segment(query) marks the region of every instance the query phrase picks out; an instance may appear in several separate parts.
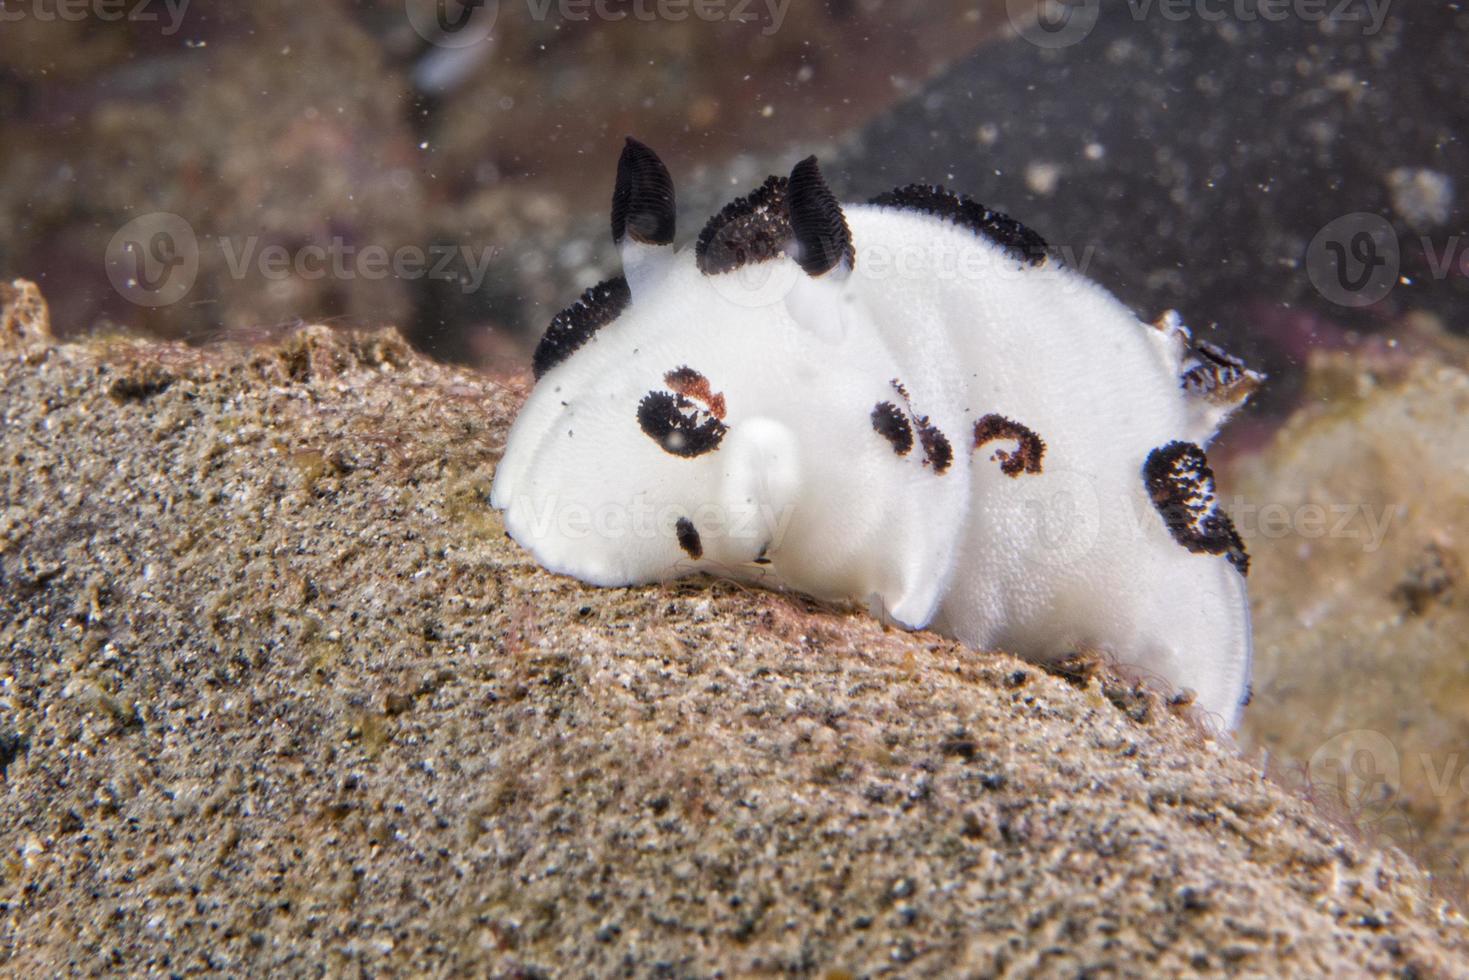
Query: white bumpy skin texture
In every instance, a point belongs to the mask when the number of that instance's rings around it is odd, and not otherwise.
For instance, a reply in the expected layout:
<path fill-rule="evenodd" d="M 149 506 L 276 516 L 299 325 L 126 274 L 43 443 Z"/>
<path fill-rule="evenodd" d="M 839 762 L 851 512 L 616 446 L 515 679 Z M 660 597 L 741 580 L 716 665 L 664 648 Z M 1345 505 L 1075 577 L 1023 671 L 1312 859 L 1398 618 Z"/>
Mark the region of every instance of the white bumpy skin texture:
<path fill-rule="evenodd" d="M 913 184 L 862 205 L 838 205 L 812 158 L 720 211 L 692 246 L 674 249 L 674 184 L 650 149 L 629 139 L 618 168 L 611 221 L 625 270 L 555 318 L 535 355 L 537 384 L 514 425 L 490 495 L 510 534 L 549 569 L 604 587 L 654 582 L 703 572 L 832 599 L 859 599 L 884 618 L 910 628 L 929 627 L 979 649 L 1002 649 L 1042 662 L 1092 650 L 1109 655 L 1123 670 L 1196 695 L 1196 703 L 1222 726 L 1234 726 L 1248 694 L 1251 644 L 1244 544 L 1218 504 L 1203 448 L 1261 378 L 1209 343 L 1194 344 L 1174 313 L 1146 325 L 1102 288 L 1050 258 L 1040 237 L 1012 220 L 941 188 Z"/>

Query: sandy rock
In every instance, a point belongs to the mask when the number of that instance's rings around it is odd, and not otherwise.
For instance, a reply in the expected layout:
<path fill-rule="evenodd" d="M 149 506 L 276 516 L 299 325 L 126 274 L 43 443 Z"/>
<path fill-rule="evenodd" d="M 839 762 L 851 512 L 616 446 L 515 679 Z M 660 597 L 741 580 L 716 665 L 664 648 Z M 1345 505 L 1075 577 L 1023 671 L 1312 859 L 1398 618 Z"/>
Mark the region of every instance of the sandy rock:
<path fill-rule="evenodd" d="M 394 971 L 502 976 L 1168 974 L 1197 970 L 1264 975 L 1460 973 L 1469 930 L 1407 857 L 1358 842 L 1153 696 L 1093 671 L 1058 677 L 1004 655 L 974 653 L 931 635 L 888 631 L 858 613 L 716 583 L 598 591 L 543 572 L 506 538 L 484 495 L 520 390 L 418 358 L 391 332 L 349 337 L 313 327 L 270 347 L 199 349 L 115 341 L 53 347 L 35 364 L 1 353 L 4 538 L 0 570 L 0 964 L 6 973 Z"/>
<path fill-rule="evenodd" d="M 0 349 L 20 350 L 46 346 L 52 340 L 48 307 L 38 288 L 32 283 L 25 280 L 15 280 L 8 284 L 0 282 Z"/>

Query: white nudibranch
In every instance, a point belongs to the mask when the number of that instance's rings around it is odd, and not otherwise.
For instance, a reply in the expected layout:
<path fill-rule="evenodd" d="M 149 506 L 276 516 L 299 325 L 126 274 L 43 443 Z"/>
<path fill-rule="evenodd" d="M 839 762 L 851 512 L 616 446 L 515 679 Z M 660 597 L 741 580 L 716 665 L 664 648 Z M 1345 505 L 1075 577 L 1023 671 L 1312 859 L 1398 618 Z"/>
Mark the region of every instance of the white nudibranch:
<path fill-rule="evenodd" d="M 550 570 L 606 587 L 654 582 L 703 572 L 834 599 L 859 599 L 877 615 L 908 628 L 928 627 L 975 648 L 1005 650 L 1043 663 L 1080 651 L 1104 652 L 1128 672 L 1194 691 L 1198 705 L 1232 728 L 1248 693 L 1251 647 L 1245 545 L 1217 500 L 1204 446 L 1262 378 L 1206 342 L 1194 344 L 1175 313 L 1145 325 L 1104 289 L 1051 258 L 1041 237 L 1010 218 L 942 188 L 912 184 L 858 205 L 840 206 L 811 157 L 715 214 L 692 247 L 675 250 L 674 182 L 651 149 L 629 138 L 618 167 L 610 222 L 625 274 L 593 287 L 552 321 L 534 356 L 535 387 L 512 429 L 490 496 L 511 535 Z"/>

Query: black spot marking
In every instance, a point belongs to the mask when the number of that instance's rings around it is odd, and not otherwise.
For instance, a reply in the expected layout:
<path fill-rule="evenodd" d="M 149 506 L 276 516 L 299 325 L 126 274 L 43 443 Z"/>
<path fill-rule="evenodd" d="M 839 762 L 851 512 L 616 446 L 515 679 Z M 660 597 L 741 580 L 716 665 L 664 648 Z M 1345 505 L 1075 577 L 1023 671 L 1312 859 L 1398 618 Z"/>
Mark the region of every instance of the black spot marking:
<path fill-rule="evenodd" d="M 941 475 L 947 471 L 952 463 L 953 457 L 952 447 L 946 436 L 936 427 L 931 424 L 927 416 L 921 416 L 916 420 L 918 424 L 917 429 L 920 441 L 924 449 L 926 465 L 931 465 L 936 473 Z"/>
<path fill-rule="evenodd" d="M 700 410 L 696 404 L 684 396 L 660 391 L 653 391 L 644 396 L 638 407 L 637 418 L 642 431 L 671 454 L 686 458 L 692 458 L 717 450 L 728 429 L 722 421 L 708 412 Z"/>
<path fill-rule="evenodd" d="M 635 241 L 653 245 L 668 245 L 674 241 L 676 211 L 673 180 L 665 166 L 653 150 L 629 136 L 619 160 L 611 210 L 612 237 L 619 244 L 626 234 Z"/>
<path fill-rule="evenodd" d="M 848 225 L 839 203 L 821 175 L 815 156 L 810 156 L 796 165 L 789 178 L 787 192 L 789 218 L 795 242 L 796 261 L 808 275 L 819 276 L 831 270 L 845 260 L 849 267 L 855 264 L 855 251 Z"/>
<path fill-rule="evenodd" d="M 1249 372 L 1241 359 L 1208 342 L 1198 340 L 1192 350 L 1198 361 L 1181 375 L 1181 387 L 1190 394 L 1213 401 L 1229 404 L 1241 402 L 1259 386 L 1259 376 Z"/>
<path fill-rule="evenodd" d="M 1249 561 L 1245 546 L 1230 518 L 1218 509 L 1214 476 L 1203 450 L 1193 443 L 1174 441 L 1151 452 L 1143 468 L 1145 484 L 1151 499 L 1176 541 L 1192 552 L 1224 555 L 1243 574 L 1247 574 Z"/>
<path fill-rule="evenodd" d="M 708 378 L 701 373 L 687 366 L 682 366 L 666 373 L 663 379 L 670 389 L 680 395 L 703 402 L 710 413 L 720 420 L 725 418 L 727 410 L 726 400 L 722 393 L 714 392 Z"/>
<path fill-rule="evenodd" d="M 696 560 L 701 558 L 703 554 L 701 538 L 694 524 L 686 517 L 680 517 L 676 523 L 676 532 L 679 545 L 691 558 Z"/>
<path fill-rule="evenodd" d="M 989 209 L 972 199 L 939 186 L 911 184 L 872 198 L 870 204 L 918 211 L 949 220 L 985 238 L 1004 249 L 1012 258 L 1033 266 L 1043 265 L 1047 257 L 1047 244 L 1041 236 L 1009 216 Z"/>
<path fill-rule="evenodd" d="M 1042 463 L 1046 447 L 1044 441 L 1032 430 L 1020 423 L 998 414 L 987 414 L 975 423 L 972 449 L 976 449 L 992 441 L 1011 440 L 1017 444 L 1014 451 L 996 450 L 991 459 L 1000 462 L 1001 472 L 1013 478 L 1018 478 L 1022 473 L 1037 474 L 1042 473 Z"/>
<path fill-rule="evenodd" d="M 914 444 L 914 434 L 905 413 L 890 401 L 878 402 L 871 414 L 873 429 L 887 439 L 897 456 L 906 456 L 911 450 Z"/>
<path fill-rule="evenodd" d="M 931 466 L 937 475 L 943 475 L 949 468 L 954 460 L 952 447 L 946 436 L 935 426 L 926 415 L 918 415 L 913 409 L 909 393 L 900 380 L 895 378 L 889 382 L 902 398 L 924 451 L 924 465 Z"/>
<path fill-rule="evenodd" d="M 554 317 L 533 354 L 533 372 L 536 380 L 569 357 L 592 338 L 596 331 L 614 320 L 625 310 L 631 298 L 626 278 L 619 276 L 592 287 L 585 291 L 578 301 Z"/>
<path fill-rule="evenodd" d="M 793 234 L 786 199 L 788 180 L 782 177 L 771 176 L 757 190 L 728 204 L 705 225 L 696 243 L 696 260 L 701 273 L 712 275 L 733 271 L 745 265 L 782 257 Z"/>

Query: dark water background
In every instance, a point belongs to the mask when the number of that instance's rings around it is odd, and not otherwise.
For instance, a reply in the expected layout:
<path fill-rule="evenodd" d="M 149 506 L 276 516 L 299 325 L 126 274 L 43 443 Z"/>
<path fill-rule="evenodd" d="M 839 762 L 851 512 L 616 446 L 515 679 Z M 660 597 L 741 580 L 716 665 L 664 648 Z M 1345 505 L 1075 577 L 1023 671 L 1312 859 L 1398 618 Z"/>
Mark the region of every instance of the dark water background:
<path fill-rule="evenodd" d="M 258 335 L 300 322 L 398 323 L 418 346 L 440 356 L 504 370 L 519 366 L 550 315 L 614 266 L 604 213 L 620 138 L 631 132 L 657 147 L 679 178 L 683 240 L 725 199 L 816 151 L 837 191 L 855 200 L 916 179 L 945 183 L 1014 214 L 1148 318 L 1171 306 L 1277 378 L 1264 410 L 1289 404 L 1295 370 L 1311 347 L 1348 345 L 1364 334 L 1389 335 L 1408 314 L 1428 312 L 1452 332 L 1469 323 L 1469 238 L 1466 234 L 1469 18 L 1462 3 L 1224 0 L 1076 3 L 1041 26 L 1018 0 L 957 6 L 853 0 L 829 3 L 523 0 L 468 5 L 415 2 L 240 2 L 8 0 L 0 30 L 0 274 L 39 280 L 66 335 L 113 328 L 196 341 Z"/>

